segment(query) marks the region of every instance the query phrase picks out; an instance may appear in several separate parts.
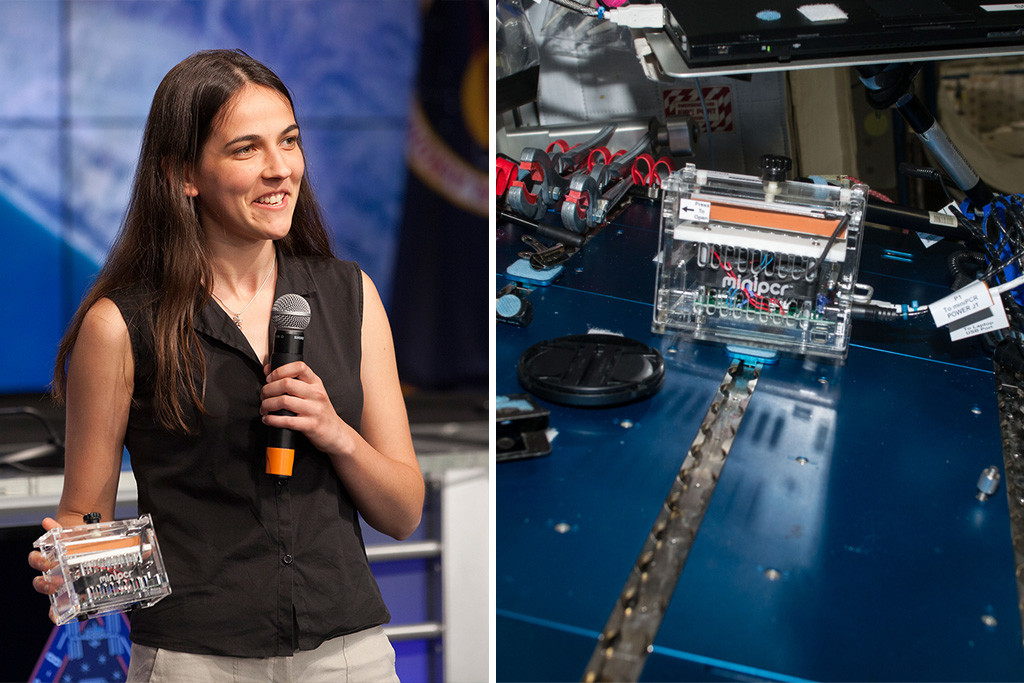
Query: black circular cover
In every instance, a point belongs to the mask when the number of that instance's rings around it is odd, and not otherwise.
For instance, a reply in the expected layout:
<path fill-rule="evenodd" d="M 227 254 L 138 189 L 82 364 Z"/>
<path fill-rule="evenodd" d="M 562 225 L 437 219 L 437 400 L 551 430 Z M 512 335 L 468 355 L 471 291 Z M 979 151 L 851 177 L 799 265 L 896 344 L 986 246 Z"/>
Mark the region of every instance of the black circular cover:
<path fill-rule="evenodd" d="M 634 339 L 608 334 L 584 334 L 562 337 L 537 343 L 529 348 L 520 358 L 518 365 L 519 382 L 526 390 L 543 399 L 556 403 L 580 407 L 608 407 L 648 398 L 660 389 L 664 380 L 664 362 L 658 351 Z"/>

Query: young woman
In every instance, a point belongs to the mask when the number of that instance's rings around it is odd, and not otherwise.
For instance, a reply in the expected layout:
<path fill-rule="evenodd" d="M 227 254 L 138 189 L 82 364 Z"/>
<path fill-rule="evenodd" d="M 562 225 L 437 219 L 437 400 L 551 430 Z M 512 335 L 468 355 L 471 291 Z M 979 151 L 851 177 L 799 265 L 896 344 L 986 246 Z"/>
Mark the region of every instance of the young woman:
<path fill-rule="evenodd" d="M 304 173 L 305 161 L 290 94 L 280 79 L 261 63 L 238 51 L 204 51 L 177 64 L 158 86 L 148 120 L 130 202 L 122 229 L 97 280 L 68 329 L 57 358 L 53 391 L 67 406 L 65 485 L 56 518 L 44 520 L 43 527 L 81 525 L 84 514 L 99 511 L 104 521 L 113 519 L 122 448 L 127 447 L 138 484 L 140 513 L 152 514 L 173 593 L 152 607 L 132 614 L 131 680 L 229 680 L 228 671 L 247 680 L 395 680 L 394 653 L 380 626 L 390 619 L 366 560 L 356 512 L 376 529 L 402 540 L 419 524 L 424 492 L 396 371 L 390 328 L 376 288 L 354 263 L 334 259 L 319 207 Z M 286 292 L 303 296 L 311 307 L 303 360 L 269 371 L 271 304 Z M 291 478 L 266 475 L 263 455 L 269 426 L 301 433 Z M 43 594 L 56 590 L 40 575 L 33 584 Z M 43 571 L 42 556 L 32 553 L 29 564 Z"/>

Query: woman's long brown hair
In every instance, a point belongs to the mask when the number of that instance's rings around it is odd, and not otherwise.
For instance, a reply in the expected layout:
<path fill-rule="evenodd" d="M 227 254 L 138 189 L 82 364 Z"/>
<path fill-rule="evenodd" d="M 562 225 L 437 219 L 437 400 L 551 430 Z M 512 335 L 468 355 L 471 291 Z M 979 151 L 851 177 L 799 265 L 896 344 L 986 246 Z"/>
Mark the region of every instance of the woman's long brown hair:
<path fill-rule="evenodd" d="M 156 90 L 146 126 L 129 203 L 122 226 L 96 279 L 73 318 L 58 350 L 51 392 L 60 403 L 66 399 L 68 360 L 79 334 L 85 314 L 100 299 L 122 289 L 140 287 L 151 298 L 144 304 L 152 307 L 155 379 L 154 411 L 158 423 L 171 431 L 188 432 L 188 402 L 204 413 L 203 400 L 205 365 L 193 321 L 210 296 L 203 283 L 213 282 L 210 262 L 196 205 L 184 192 L 185 169 L 196 166 L 219 110 L 244 84 L 271 87 L 293 102 L 285 85 L 269 68 L 240 51 L 214 50 L 195 53 L 170 70 Z M 323 216 L 305 173 L 301 181 L 290 233 L 277 244 L 282 253 L 289 255 L 333 256 Z"/>

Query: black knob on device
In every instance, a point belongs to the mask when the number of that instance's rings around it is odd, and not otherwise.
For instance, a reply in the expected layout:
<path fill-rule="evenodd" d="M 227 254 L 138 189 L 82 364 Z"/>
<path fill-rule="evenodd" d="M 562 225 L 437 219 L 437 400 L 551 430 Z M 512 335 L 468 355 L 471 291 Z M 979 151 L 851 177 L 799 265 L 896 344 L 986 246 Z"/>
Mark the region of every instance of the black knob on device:
<path fill-rule="evenodd" d="M 780 155 L 774 155 L 766 154 L 761 157 L 760 164 L 762 172 L 762 180 L 769 182 L 778 182 L 787 180 L 788 172 L 792 169 L 792 160 L 788 157 Z"/>

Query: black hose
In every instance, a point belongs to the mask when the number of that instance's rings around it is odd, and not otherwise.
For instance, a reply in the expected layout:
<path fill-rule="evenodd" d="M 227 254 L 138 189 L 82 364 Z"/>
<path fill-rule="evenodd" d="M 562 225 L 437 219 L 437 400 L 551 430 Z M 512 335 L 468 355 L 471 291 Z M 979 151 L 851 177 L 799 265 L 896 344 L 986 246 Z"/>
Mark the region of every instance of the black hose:
<path fill-rule="evenodd" d="M 906 229 L 921 233 L 932 234 L 947 238 L 958 240 L 969 240 L 974 236 L 966 229 L 960 225 L 952 226 L 934 223 L 932 217 L 932 212 L 915 209 L 904 206 L 881 202 L 870 198 L 865 212 L 865 222 L 888 226 L 900 229 Z"/>
<path fill-rule="evenodd" d="M 978 275 L 986 269 L 987 263 L 983 254 L 966 250 L 962 250 L 950 254 L 947 261 L 948 268 L 953 277 L 952 289 L 957 290 L 978 279 Z"/>

